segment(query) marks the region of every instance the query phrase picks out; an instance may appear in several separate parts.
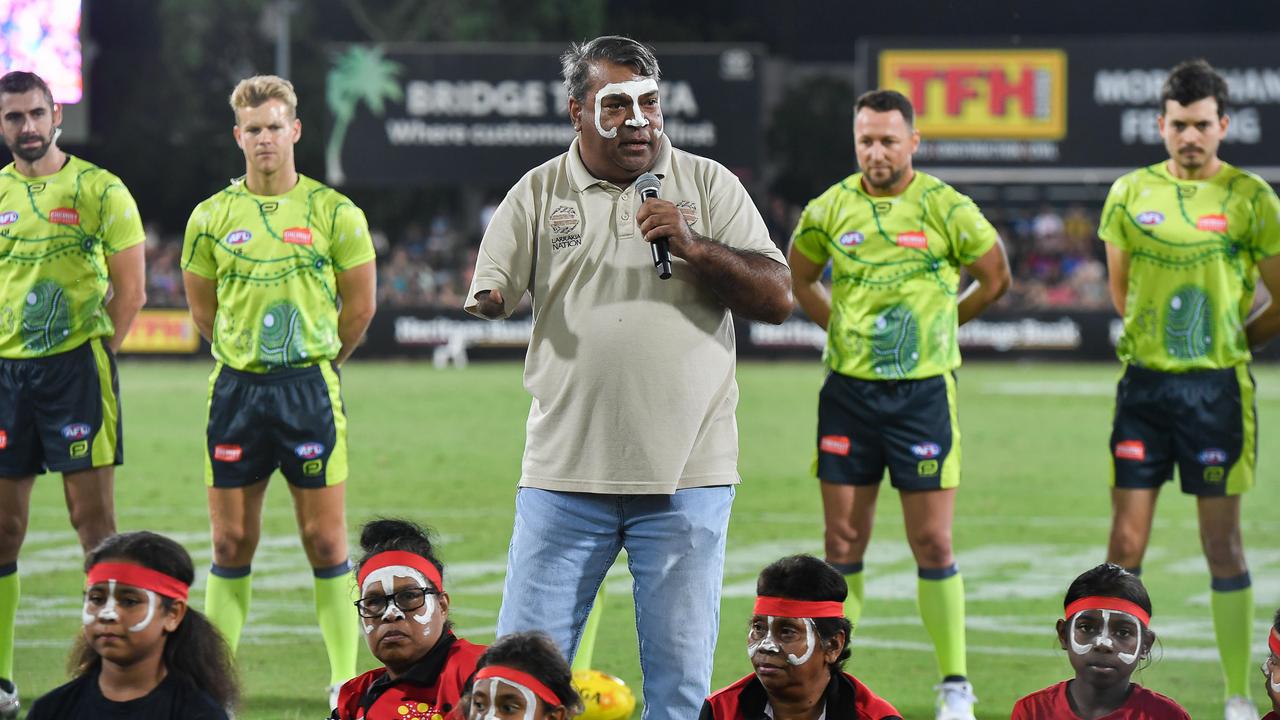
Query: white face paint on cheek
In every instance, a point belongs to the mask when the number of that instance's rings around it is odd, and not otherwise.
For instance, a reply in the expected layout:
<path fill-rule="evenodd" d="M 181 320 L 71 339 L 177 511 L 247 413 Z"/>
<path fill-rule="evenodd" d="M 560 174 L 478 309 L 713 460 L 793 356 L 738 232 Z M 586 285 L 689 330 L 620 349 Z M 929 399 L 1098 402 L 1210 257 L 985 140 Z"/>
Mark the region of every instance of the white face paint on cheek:
<path fill-rule="evenodd" d="M 498 678 L 489 678 L 488 695 L 489 703 L 488 710 L 481 720 L 497 720 L 496 697 Z"/>
<path fill-rule="evenodd" d="M 804 655 L 798 658 L 793 654 L 788 653 L 787 658 L 788 663 L 794 666 L 798 666 L 803 664 L 808 661 L 814 652 L 815 628 L 813 620 L 809 618 L 804 618 L 806 633 L 806 651 Z"/>
<path fill-rule="evenodd" d="M 139 632 L 148 627 L 155 615 L 158 603 L 157 595 L 152 590 L 145 591 L 148 598 L 148 611 L 145 617 L 140 622 L 129 628 L 129 632 Z"/>
<path fill-rule="evenodd" d="M 1133 615 L 1119 611 L 1101 610 L 1102 616 L 1102 627 L 1100 633 L 1091 643 L 1083 644 L 1076 641 L 1076 622 L 1084 610 L 1072 617 L 1069 633 L 1070 645 L 1073 652 L 1078 655 L 1084 655 L 1096 648 L 1102 647 L 1114 649 L 1115 643 L 1110 634 L 1110 623 L 1113 612 L 1117 617 L 1117 621 L 1131 622 L 1136 629 L 1138 639 L 1137 646 L 1132 653 L 1117 652 L 1116 657 L 1126 664 L 1134 664 L 1140 654 L 1142 642 L 1141 638 L 1142 626 Z"/>
<path fill-rule="evenodd" d="M 421 613 L 413 616 L 413 620 L 423 626 L 423 633 L 424 637 L 429 637 L 431 633 L 431 628 L 430 624 L 437 610 L 436 595 L 426 595 L 424 603 Z"/>
<path fill-rule="evenodd" d="M 602 127 L 602 104 L 605 97 L 612 95 L 625 95 L 630 97 L 632 102 L 632 118 L 625 120 L 625 124 L 632 127 L 644 127 L 649 125 L 649 121 L 642 112 L 639 103 L 640 97 L 648 93 L 658 91 L 657 81 L 651 78 L 620 83 L 608 83 L 596 92 L 595 107 L 595 127 L 600 136 L 607 139 L 611 139 L 617 136 L 617 128 L 612 128 L 607 131 Z M 662 130 L 655 130 L 655 133 L 660 134 Z"/>

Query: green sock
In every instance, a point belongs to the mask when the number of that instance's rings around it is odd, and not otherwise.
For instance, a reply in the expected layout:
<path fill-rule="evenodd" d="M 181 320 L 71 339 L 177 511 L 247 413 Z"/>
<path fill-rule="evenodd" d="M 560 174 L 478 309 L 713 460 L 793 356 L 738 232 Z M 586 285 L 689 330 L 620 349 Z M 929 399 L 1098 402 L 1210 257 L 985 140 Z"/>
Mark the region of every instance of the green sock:
<path fill-rule="evenodd" d="M 918 582 L 918 604 L 923 623 L 933 643 L 941 677 L 967 676 L 964 584 L 955 564 L 948 568 L 934 569 L 920 568 Z"/>
<path fill-rule="evenodd" d="M 20 584 L 16 562 L 0 567 L 0 678 L 14 680 L 13 662 L 16 614 L 20 595 Z"/>
<path fill-rule="evenodd" d="M 863 568 L 863 562 L 849 563 L 839 563 L 828 560 L 827 562 L 844 576 L 848 591 L 844 606 L 845 615 L 851 623 L 855 633 L 863 610 L 865 598 L 865 590 Z"/>
<path fill-rule="evenodd" d="M 591 669 L 595 643 L 600 620 L 603 613 L 606 596 L 606 584 L 602 582 L 599 588 L 591 611 L 586 622 L 581 639 L 573 660 L 572 667 L 574 671 Z"/>
<path fill-rule="evenodd" d="M 315 601 L 317 619 L 328 655 L 331 671 L 330 685 L 341 684 L 355 676 L 358 644 L 359 640 L 357 626 L 359 619 L 352 603 L 355 599 L 355 582 L 349 561 L 345 561 L 338 566 L 314 569 Z"/>
<path fill-rule="evenodd" d="M 225 568 L 213 564 L 207 580 L 204 613 L 222 635 L 234 656 L 249 609 L 251 595 L 251 567 L 247 566 L 240 568 Z"/>
<path fill-rule="evenodd" d="M 1225 683 L 1226 697 L 1237 695 L 1248 697 L 1251 675 L 1250 645 L 1254 604 L 1253 592 L 1249 575 L 1245 574 L 1232 578 L 1212 578 L 1211 607 L 1213 622 Z"/>

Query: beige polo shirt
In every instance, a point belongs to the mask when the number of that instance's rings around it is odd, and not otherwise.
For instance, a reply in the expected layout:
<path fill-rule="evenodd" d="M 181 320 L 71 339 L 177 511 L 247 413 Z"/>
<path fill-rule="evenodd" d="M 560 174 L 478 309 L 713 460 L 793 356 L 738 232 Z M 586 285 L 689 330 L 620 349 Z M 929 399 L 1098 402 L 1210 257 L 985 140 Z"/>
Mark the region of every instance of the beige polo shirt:
<path fill-rule="evenodd" d="M 485 231 L 465 309 L 478 315 L 476 292 L 499 289 L 509 313 L 527 290 L 532 296 L 533 326 L 523 382 L 532 397 L 520 485 L 556 491 L 628 494 L 671 494 L 677 489 L 737 483 L 735 338 L 731 315 L 684 261 L 673 256 L 673 277 L 664 281 L 656 276 L 649 249 L 634 219 L 641 202 L 632 186 L 624 189 L 593 177 L 580 159 L 576 138 L 567 152 L 527 173 L 508 193 Z M 730 171 L 713 161 L 672 148 L 664 135 L 652 172 L 663 180 L 660 196 L 677 204 L 694 232 L 732 247 L 760 253 L 785 264 L 744 187 Z"/>

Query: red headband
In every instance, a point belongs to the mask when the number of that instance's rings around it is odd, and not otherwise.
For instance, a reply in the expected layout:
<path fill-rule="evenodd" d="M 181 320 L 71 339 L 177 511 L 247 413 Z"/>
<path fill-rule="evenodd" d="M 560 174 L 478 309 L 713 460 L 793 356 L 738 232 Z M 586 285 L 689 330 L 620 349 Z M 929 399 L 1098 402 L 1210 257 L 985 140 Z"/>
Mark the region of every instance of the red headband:
<path fill-rule="evenodd" d="M 1280 657 L 1280 633 L 1273 627 L 1270 632 L 1268 640 L 1269 650 L 1278 657 Z"/>
<path fill-rule="evenodd" d="M 1090 596 L 1076 600 L 1065 608 L 1064 617 L 1068 620 L 1078 613 L 1084 610 L 1108 610 L 1127 613 L 1134 616 L 1145 626 L 1150 624 L 1150 615 L 1136 604 L 1119 598 L 1098 596 Z"/>
<path fill-rule="evenodd" d="M 796 600 L 765 596 L 758 596 L 755 602 L 754 614 L 769 616 L 795 618 L 835 618 L 844 616 L 844 608 L 842 603 L 837 601 L 810 601 Z"/>
<path fill-rule="evenodd" d="M 563 705 L 557 695 L 536 678 L 529 674 L 508 666 L 496 665 L 488 665 L 479 670 L 475 676 L 476 680 L 491 678 L 497 678 L 520 684 L 527 688 L 552 707 Z M 493 704 L 493 698 L 490 698 L 490 703 Z"/>
<path fill-rule="evenodd" d="M 113 580 L 119 583 L 151 591 L 172 599 L 186 601 L 188 597 L 189 585 L 167 574 L 132 563 L 110 563 L 104 562 L 92 566 L 87 575 L 87 586 Z"/>
<path fill-rule="evenodd" d="M 404 566 L 412 568 L 420 572 L 434 585 L 436 590 L 443 592 L 444 588 L 441 574 L 438 568 L 429 560 L 415 553 L 403 551 L 385 551 L 375 554 L 362 564 L 358 577 L 358 585 L 363 588 L 365 580 L 371 573 L 379 569 L 392 566 Z"/>

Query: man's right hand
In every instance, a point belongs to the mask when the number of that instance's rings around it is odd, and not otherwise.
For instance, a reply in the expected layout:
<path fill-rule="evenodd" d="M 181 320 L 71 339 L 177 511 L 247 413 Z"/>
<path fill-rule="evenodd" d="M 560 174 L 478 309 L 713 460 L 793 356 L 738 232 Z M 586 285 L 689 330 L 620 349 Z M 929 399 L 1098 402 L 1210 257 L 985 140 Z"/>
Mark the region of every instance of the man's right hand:
<path fill-rule="evenodd" d="M 498 318 L 504 316 L 504 300 L 499 289 L 494 289 L 478 292 L 475 297 L 478 303 L 477 308 L 481 314 L 488 318 Z"/>

